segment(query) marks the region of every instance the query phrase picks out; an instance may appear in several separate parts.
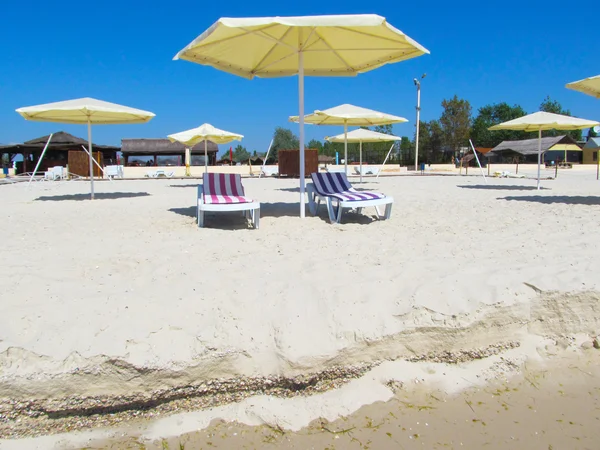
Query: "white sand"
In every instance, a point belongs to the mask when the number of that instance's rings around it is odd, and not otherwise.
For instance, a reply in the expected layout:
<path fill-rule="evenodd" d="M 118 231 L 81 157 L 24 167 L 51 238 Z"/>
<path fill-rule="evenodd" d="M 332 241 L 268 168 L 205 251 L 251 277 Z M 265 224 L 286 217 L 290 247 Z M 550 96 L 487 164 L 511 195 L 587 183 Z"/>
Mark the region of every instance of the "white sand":
<path fill-rule="evenodd" d="M 429 351 L 479 347 L 498 342 L 577 334 L 597 335 L 600 330 L 599 257 L 600 185 L 593 169 L 560 172 L 558 180 L 542 182 L 546 189 L 537 193 L 534 180 L 493 179 L 485 189 L 481 177 L 433 176 L 388 177 L 358 185 L 395 196 L 391 221 L 372 221 L 373 209 L 361 216 L 347 214 L 341 227 L 328 224 L 323 208 L 320 218 L 298 219 L 298 180 L 244 179 L 247 194 L 262 202 L 261 230 L 249 230 L 240 214 L 209 216 L 205 230 L 194 225 L 195 181 L 171 180 L 97 182 L 97 191 L 110 197 L 92 202 L 72 199 L 85 197 L 90 185 L 83 182 L 35 183 L 29 192 L 24 184 L 0 186 L 0 209 L 3 219 L 3 269 L 0 273 L 0 397 L 33 397 L 118 393 L 151 390 L 232 375 L 296 374 L 335 365 L 402 357 Z"/>

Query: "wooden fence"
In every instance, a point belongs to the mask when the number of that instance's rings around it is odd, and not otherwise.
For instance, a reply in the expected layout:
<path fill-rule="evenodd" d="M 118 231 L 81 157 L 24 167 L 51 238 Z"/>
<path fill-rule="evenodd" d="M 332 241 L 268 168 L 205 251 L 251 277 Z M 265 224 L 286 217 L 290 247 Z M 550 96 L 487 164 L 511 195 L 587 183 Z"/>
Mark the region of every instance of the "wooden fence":
<path fill-rule="evenodd" d="M 300 176 L 300 165 L 299 150 L 278 150 L 278 156 L 279 176 L 298 177 Z M 305 176 L 310 178 L 310 174 L 314 172 L 318 172 L 318 153 L 316 149 L 305 149 Z"/>

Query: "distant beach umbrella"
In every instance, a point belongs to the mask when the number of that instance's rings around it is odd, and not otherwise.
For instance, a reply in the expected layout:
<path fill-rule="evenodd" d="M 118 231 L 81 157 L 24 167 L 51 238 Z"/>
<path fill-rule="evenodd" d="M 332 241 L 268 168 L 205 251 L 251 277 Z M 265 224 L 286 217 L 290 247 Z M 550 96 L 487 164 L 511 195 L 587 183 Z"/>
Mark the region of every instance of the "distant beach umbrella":
<path fill-rule="evenodd" d="M 118 124 L 132 124 L 145 123 L 156 117 L 154 113 L 91 98 L 82 98 L 77 99 L 20 108 L 15 111 L 28 120 L 35 121 L 74 124 L 88 124 L 88 143 L 91 192 L 91 199 L 94 200 L 93 154 L 91 125 Z"/>
<path fill-rule="evenodd" d="M 333 15 L 325 16 L 242 18 L 221 18 L 176 55 L 173 59 L 183 59 L 250 79 L 257 77 L 271 78 L 298 75 L 299 96 L 300 216 L 305 217 L 304 112 L 304 76 L 352 76 L 372 70 L 387 64 L 399 62 L 429 53 L 428 50 L 386 22 L 386 18 L 376 15 Z"/>
<path fill-rule="evenodd" d="M 392 115 L 348 104 L 344 104 L 321 111 L 317 110 L 312 114 L 304 116 L 304 122 L 319 125 L 344 125 L 344 134 L 347 135 L 347 126 L 373 126 L 407 122 L 409 121 L 402 117 Z M 344 139 L 344 161 L 345 169 L 347 172 L 347 146 L 348 140 Z M 299 122 L 299 116 L 292 116 L 288 119 L 293 122 Z M 361 172 L 361 182 L 362 180 L 362 170 Z"/>
<path fill-rule="evenodd" d="M 205 172 L 208 172 L 207 140 L 219 144 L 225 144 L 236 140 L 241 141 L 245 136 L 216 128 L 210 124 L 206 123 L 199 127 L 167 136 L 171 142 L 179 142 L 184 144 L 188 148 L 192 147 L 197 144 L 204 141 L 205 153 Z"/>
<path fill-rule="evenodd" d="M 544 112 L 538 112 L 515 119 L 490 127 L 489 130 L 517 130 L 529 132 L 538 132 L 538 160 L 537 183 L 537 189 L 540 190 L 541 164 L 541 135 L 543 130 L 573 130 L 589 128 L 600 124 L 599 122 L 576 118 L 574 117 Z"/>
<path fill-rule="evenodd" d="M 396 136 L 360 128 L 349 132 L 331 137 L 326 137 L 325 139 L 330 142 L 336 142 L 340 143 L 343 142 L 347 145 L 348 142 L 359 143 L 360 182 L 362 182 L 362 146 L 363 142 L 380 142 L 399 141 L 403 138 Z M 389 155 L 389 151 L 383 163 L 384 165 Z"/>
<path fill-rule="evenodd" d="M 584 79 L 566 84 L 566 88 L 578 91 L 595 97 L 600 99 L 600 75 L 595 76 Z"/>

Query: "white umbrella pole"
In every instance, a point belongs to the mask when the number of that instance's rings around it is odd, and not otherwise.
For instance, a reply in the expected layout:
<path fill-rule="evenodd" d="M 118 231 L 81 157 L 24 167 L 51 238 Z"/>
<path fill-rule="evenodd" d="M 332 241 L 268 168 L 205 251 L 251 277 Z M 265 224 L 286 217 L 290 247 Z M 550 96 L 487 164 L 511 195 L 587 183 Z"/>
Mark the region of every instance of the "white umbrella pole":
<path fill-rule="evenodd" d="M 83 150 L 85 151 L 88 156 L 92 158 L 93 163 L 100 169 L 104 176 L 105 172 L 105 171 L 93 157 L 83 145 L 82 146 Z M 109 180 L 112 181 L 112 180 L 109 176 Z"/>
<path fill-rule="evenodd" d="M 207 141 L 205 138 L 204 142 L 205 142 L 204 148 L 205 152 L 204 151 L 205 161 L 205 173 L 209 172 L 208 171 L 208 167 L 207 150 Z"/>
<path fill-rule="evenodd" d="M 347 161 L 348 163 L 347 146 L 348 142 L 347 141 L 347 120 L 344 120 L 344 160 L 345 172 L 347 176 Z"/>
<path fill-rule="evenodd" d="M 388 153 L 385 158 L 380 170 L 379 170 L 377 175 L 376 178 L 377 179 L 383 170 L 386 163 L 393 149 L 395 144 L 392 144 Z"/>
<path fill-rule="evenodd" d="M 298 76 L 299 104 L 299 161 L 300 183 L 300 217 L 305 218 L 305 162 L 304 139 L 304 74 L 303 53 L 301 50 L 298 54 L 299 67 Z"/>
<path fill-rule="evenodd" d="M 88 117 L 88 137 L 89 159 L 90 180 L 91 196 L 91 200 L 95 199 L 94 198 L 94 180 L 92 155 L 93 155 L 92 141 L 91 122 Z"/>
<path fill-rule="evenodd" d="M 185 149 L 185 176 L 191 176 L 191 171 L 190 167 L 191 161 L 191 152 L 190 147 L 186 146 Z"/>
<path fill-rule="evenodd" d="M 485 184 L 487 184 L 487 180 L 486 178 L 483 170 L 479 159 L 475 148 L 470 138 L 469 141 L 469 142 L 473 151 L 479 167 L 481 171 Z"/>
<path fill-rule="evenodd" d="M 360 183 L 364 182 L 363 181 L 362 164 L 362 141 L 360 141 L 359 144 L 359 158 L 360 176 Z"/>
<path fill-rule="evenodd" d="M 540 190 L 540 186 L 541 168 L 541 139 L 542 131 L 540 127 L 538 137 L 538 161 L 537 182 L 537 190 Z"/>
<path fill-rule="evenodd" d="M 47 142 L 42 152 L 34 170 L 29 180 L 27 187 L 29 188 L 30 184 L 38 169 L 45 154 L 51 140 L 53 136 L 53 132 L 49 137 Z"/>
<path fill-rule="evenodd" d="M 267 160 L 273 143 L 273 139 L 272 139 L 269 146 L 264 159 L 260 174 L 259 173 L 259 178 L 264 174 L 264 170 L 267 163 Z"/>

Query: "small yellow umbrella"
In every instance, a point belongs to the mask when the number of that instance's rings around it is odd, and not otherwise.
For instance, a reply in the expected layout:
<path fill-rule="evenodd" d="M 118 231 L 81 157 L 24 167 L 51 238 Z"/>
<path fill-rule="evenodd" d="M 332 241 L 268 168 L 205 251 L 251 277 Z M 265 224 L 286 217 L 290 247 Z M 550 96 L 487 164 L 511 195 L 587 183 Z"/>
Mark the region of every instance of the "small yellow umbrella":
<path fill-rule="evenodd" d="M 94 200 L 94 187 L 92 137 L 91 125 L 106 124 L 132 124 L 145 123 L 151 120 L 156 115 L 150 112 L 91 98 L 81 98 L 71 100 L 20 108 L 15 111 L 29 121 L 52 122 L 72 124 L 88 124 L 88 141 L 91 199 Z"/>
<path fill-rule="evenodd" d="M 591 77 L 581 80 L 575 82 L 567 83 L 566 88 L 578 91 L 592 96 L 600 99 L 600 75 L 596 75 L 598 76 Z"/>
<path fill-rule="evenodd" d="M 211 141 L 217 144 L 225 144 L 236 140 L 239 141 L 245 136 L 216 128 L 210 124 L 206 123 L 199 127 L 178 133 L 167 136 L 171 142 L 178 142 L 183 143 L 186 147 L 186 166 L 190 158 L 188 154 L 189 152 L 189 148 L 203 141 L 204 141 L 205 153 L 205 172 L 207 172 L 208 163 L 207 154 L 207 141 Z"/>
<path fill-rule="evenodd" d="M 405 118 L 388 114 L 349 104 L 344 104 L 321 111 L 317 110 L 312 114 L 304 116 L 304 122 L 319 125 L 344 125 L 344 135 L 347 135 L 347 126 L 373 126 L 397 123 L 408 122 Z M 344 159 L 345 169 L 347 172 L 347 145 L 348 139 L 344 141 Z M 299 122 L 299 116 L 292 116 L 288 119 L 293 122 Z"/>
<path fill-rule="evenodd" d="M 300 180 L 300 216 L 305 217 L 304 112 L 304 76 L 352 76 L 372 70 L 387 64 L 403 61 L 429 53 L 427 49 L 388 23 L 384 17 L 370 14 L 366 15 L 341 15 L 286 17 L 221 18 L 177 54 L 173 59 L 181 59 L 208 66 L 249 79 L 256 77 L 272 78 L 298 75 L 299 112 Z"/>
<path fill-rule="evenodd" d="M 490 127 L 489 130 L 520 130 L 528 132 L 538 132 L 538 160 L 537 183 L 537 189 L 540 190 L 541 162 L 541 134 L 543 130 L 575 130 L 589 128 L 599 124 L 598 122 L 562 115 L 545 112 L 538 112 L 515 119 Z"/>
<path fill-rule="evenodd" d="M 326 137 L 325 139 L 330 142 L 336 142 L 340 143 L 343 142 L 347 145 L 348 142 L 359 142 L 359 148 L 360 176 L 360 181 L 362 184 L 362 146 L 363 142 L 380 142 L 399 141 L 403 138 L 392 135 L 377 132 L 360 128 L 362 129 L 357 129 L 350 132 L 331 137 Z M 393 147 L 391 147 L 382 165 L 383 167 Z"/>

